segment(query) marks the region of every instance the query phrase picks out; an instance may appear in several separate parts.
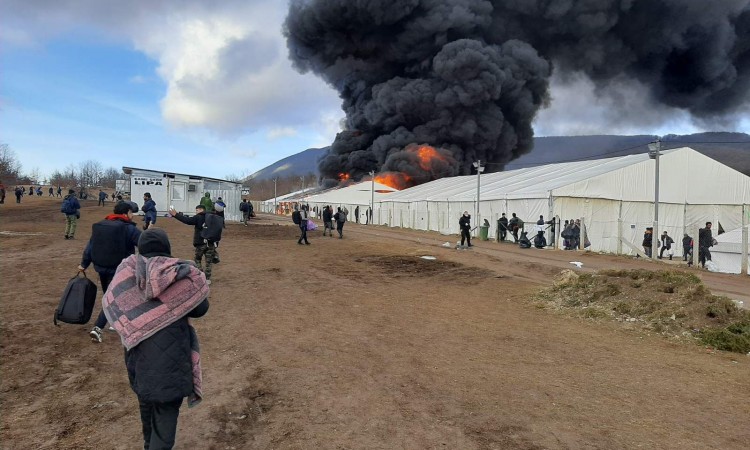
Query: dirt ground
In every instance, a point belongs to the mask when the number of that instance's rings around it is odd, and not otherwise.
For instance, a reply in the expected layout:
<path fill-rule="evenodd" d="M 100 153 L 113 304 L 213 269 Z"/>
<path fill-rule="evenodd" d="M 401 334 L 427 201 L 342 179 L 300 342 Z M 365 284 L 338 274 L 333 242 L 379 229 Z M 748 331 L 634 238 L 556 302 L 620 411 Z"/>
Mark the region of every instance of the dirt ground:
<path fill-rule="evenodd" d="M 249 226 L 229 224 L 220 248 L 221 263 L 215 267 L 208 315 L 193 322 L 201 339 L 205 401 L 194 409 L 183 407 L 178 430 L 178 449 L 732 449 L 745 449 L 750 441 L 750 356 L 720 352 L 605 323 L 572 318 L 536 307 L 529 298 L 572 261 L 582 261 L 584 271 L 606 268 L 654 268 L 660 264 L 612 256 L 517 248 L 509 244 L 478 242 L 473 250 L 461 251 L 440 247 L 455 236 L 347 224 L 344 239 L 322 237 L 320 231 L 310 233 L 311 246 L 296 245 L 296 230 L 289 219 L 262 215 Z M 128 384 L 118 335 L 107 331 L 103 344 L 91 344 L 87 332 L 93 324 L 53 326 L 52 315 L 67 280 L 74 275 L 92 224 L 112 210 L 86 202 L 75 240 L 63 240 L 64 221 L 56 199 L 26 197 L 20 206 L 11 201 L 0 206 L 0 387 L 1 409 L 0 447 L 4 449 L 137 449 L 142 445 L 137 402 Z M 750 278 L 699 272 L 709 287 L 750 304 Z M 174 257 L 191 258 L 191 228 L 166 217 L 156 223 L 170 234 Z M 418 258 L 423 255 L 436 256 L 435 262 Z"/>

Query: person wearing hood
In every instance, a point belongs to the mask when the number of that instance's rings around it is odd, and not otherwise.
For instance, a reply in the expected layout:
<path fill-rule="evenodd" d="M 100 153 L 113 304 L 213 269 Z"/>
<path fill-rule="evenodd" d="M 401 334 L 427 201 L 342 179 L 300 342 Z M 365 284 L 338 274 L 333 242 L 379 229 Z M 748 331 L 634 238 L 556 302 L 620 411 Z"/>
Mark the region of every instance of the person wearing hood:
<path fill-rule="evenodd" d="M 201 198 L 200 205 L 202 205 L 204 209 L 204 211 L 208 213 L 213 211 L 213 202 L 210 197 L 210 193 L 206 192 L 203 198 Z"/>
<path fill-rule="evenodd" d="M 139 254 L 128 257 L 122 263 L 112 282 L 113 289 L 108 290 L 102 300 L 106 316 L 117 332 L 125 349 L 124 358 L 130 385 L 138 399 L 145 449 L 172 449 L 175 444 L 179 410 L 185 397 L 189 407 L 196 406 L 203 399 L 201 360 L 197 335 L 188 318 L 204 317 L 209 308 L 208 296 L 209 288 L 204 274 L 191 262 L 171 257 L 171 245 L 164 229 L 152 229 L 143 232 L 138 242 Z"/>
<path fill-rule="evenodd" d="M 112 214 L 106 216 L 103 220 L 92 225 L 92 232 L 91 237 L 83 252 L 82 259 L 78 267 L 79 271 L 84 272 L 93 262 L 95 270 L 99 276 L 102 292 L 106 293 L 120 263 L 129 256 L 134 254 L 141 233 L 133 220 L 133 212 L 130 204 L 121 201 L 115 204 Z M 107 323 L 103 309 L 98 316 L 94 326 L 89 334 L 94 343 L 101 343 L 103 339 L 102 331 Z"/>
<path fill-rule="evenodd" d="M 470 229 L 471 231 L 471 215 L 465 210 L 459 221 L 459 225 L 461 233 L 461 246 L 463 247 L 465 242 L 467 242 L 467 247 L 472 247 Z"/>

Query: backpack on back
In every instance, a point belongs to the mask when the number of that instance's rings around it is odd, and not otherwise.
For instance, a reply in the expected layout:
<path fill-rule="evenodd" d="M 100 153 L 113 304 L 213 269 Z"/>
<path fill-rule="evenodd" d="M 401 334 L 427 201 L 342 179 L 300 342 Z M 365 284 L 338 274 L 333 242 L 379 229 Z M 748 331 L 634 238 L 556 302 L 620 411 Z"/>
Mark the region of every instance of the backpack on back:
<path fill-rule="evenodd" d="M 294 224 L 299 225 L 301 224 L 301 213 L 298 211 L 294 211 L 292 214 L 292 219 Z"/>
<path fill-rule="evenodd" d="M 201 233 L 201 237 L 206 240 L 213 242 L 217 242 L 221 240 L 221 236 L 224 225 L 224 221 L 222 217 L 212 213 L 206 214 L 205 221 Z"/>
<path fill-rule="evenodd" d="M 78 274 L 69 280 L 54 315 L 54 324 L 58 326 L 58 321 L 73 324 L 84 324 L 88 323 L 91 317 L 96 298 L 97 288 L 95 284 L 87 278 L 84 272 L 79 272 L 79 274 L 83 274 L 83 278 L 79 278 Z"/>
<path fill-rule="evenodd" d="M 61 208 L 61 212 L 67 215 L 77 214 L 76 213 L 76 209 L 70 197 L 65 197 L 62 204 Z"/>
<path fill-rule="evenodd" d="M 132 244 L 128 243 L 128 226 L 134 226 L 118 221 L 103 220 L 92 225 L 91 246 L 91 259 L 96 266 L 108 268 L 112 269 L 117 268 L 121 261 L 134 253 Z"/>

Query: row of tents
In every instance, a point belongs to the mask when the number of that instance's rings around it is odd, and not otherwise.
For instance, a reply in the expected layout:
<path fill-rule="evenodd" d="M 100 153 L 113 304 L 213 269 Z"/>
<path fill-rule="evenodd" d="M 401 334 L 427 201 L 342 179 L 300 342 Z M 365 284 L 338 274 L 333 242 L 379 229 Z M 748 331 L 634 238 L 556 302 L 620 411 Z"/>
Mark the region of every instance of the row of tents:
<path fill-rule="evenodd" d="M 479 184 L 475 175 L 444 178 L 400 191 L 381 184 L 369 181 L 321 192 L 297 192 L 262 202 L 262 210 L 273 213 L 281 203 L 304 203 L 312 206 L 344 206 L 351 212 L 359 205 L 361 223 L 366 222 L 366 213 L 372 204 L 372 224 L 435 231 L 448 235 L 459 234 L 458 220 L 463 211 L 469 211 L 475 224 L 488 220 L 493 236 L 499 215 L 515 213 L 528 224 L 534 224 L 542 215 L 547 221 L 554 217 L 559 221 L 581 219 L 592 251 L 629 255 L 634 255 L 642 240 L 646 227 L 653 226 L 655 211 L 655 162 L 647 153 L 594 160 L 552 164 L 480 175 Z M 715 229 L 728 231 L 715 237 L 719 243 L 712 251 L 717 255 L 714 260 L 723 272 L 741 273 L 743 234 L 747 246 L 747 225 L 750 221 L 750 177 L 739 172 L 690 148 L 663 151 L 660 158 L 659 183 L 658 234 L 666 230 L 679 245 L 675 255 L 681 258 L 681 240 L 685 233 L 697 239 L 698 230 L 710 220 Z M 560 249 L 561 239 L 556 238 L 556 244 Z M 476 218 L 477 197 L 479 214 Z"/>

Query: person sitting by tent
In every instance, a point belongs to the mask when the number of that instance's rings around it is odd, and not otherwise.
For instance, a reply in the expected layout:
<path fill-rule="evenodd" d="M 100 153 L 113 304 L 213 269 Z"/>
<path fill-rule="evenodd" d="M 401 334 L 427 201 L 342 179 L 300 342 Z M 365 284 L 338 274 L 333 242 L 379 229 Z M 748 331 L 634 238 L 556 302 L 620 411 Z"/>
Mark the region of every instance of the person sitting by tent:
<path fill-rule="evenodd" d="M 518 243 L 520 248 L 531 248 L 531 242 L 528 238 L 527 236 L 527 232 L 523 231 L 521 233 L 521 237 L 519 238 Z"/>

